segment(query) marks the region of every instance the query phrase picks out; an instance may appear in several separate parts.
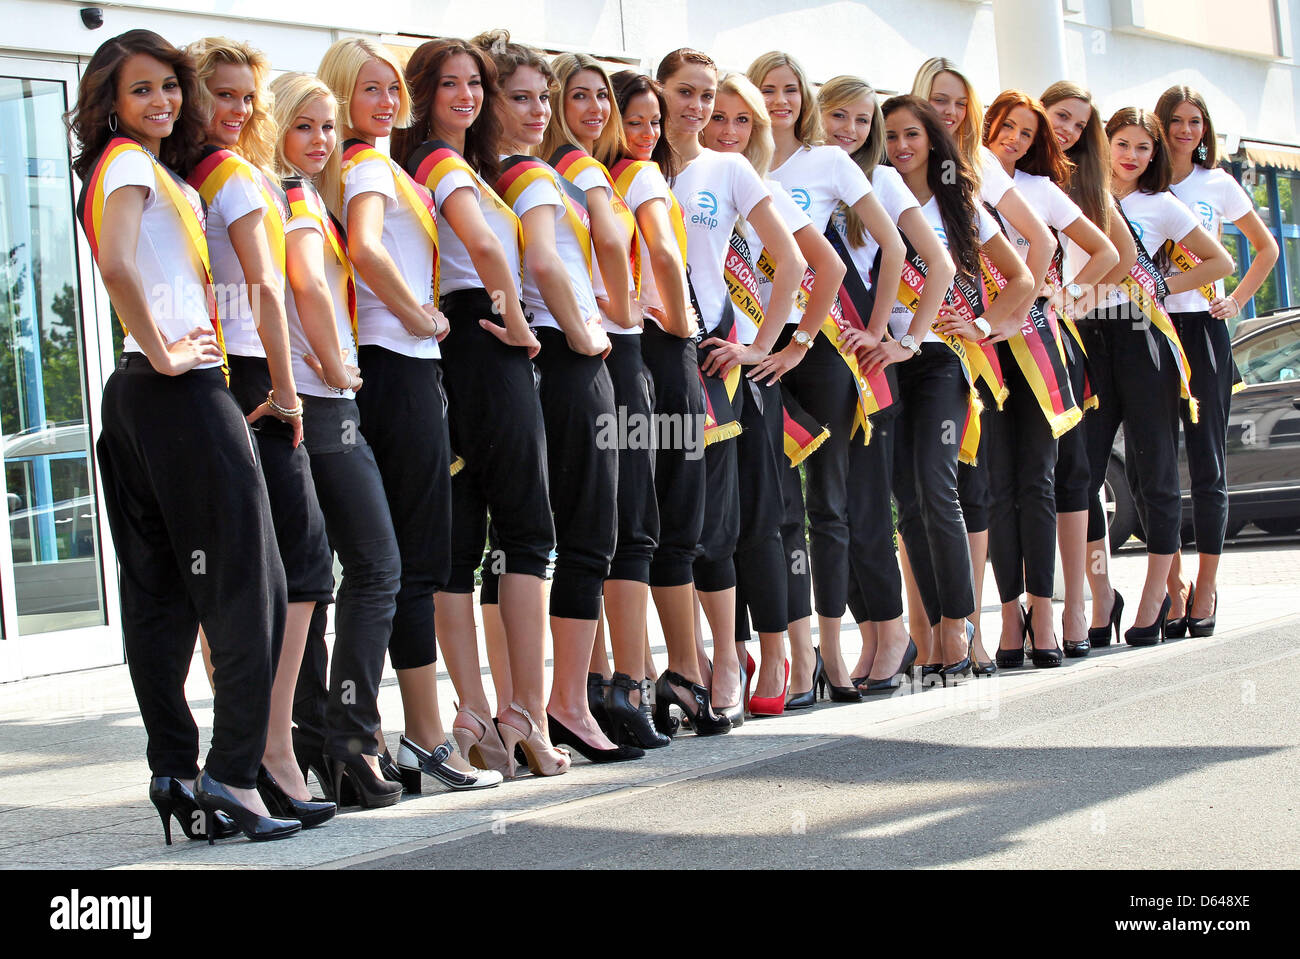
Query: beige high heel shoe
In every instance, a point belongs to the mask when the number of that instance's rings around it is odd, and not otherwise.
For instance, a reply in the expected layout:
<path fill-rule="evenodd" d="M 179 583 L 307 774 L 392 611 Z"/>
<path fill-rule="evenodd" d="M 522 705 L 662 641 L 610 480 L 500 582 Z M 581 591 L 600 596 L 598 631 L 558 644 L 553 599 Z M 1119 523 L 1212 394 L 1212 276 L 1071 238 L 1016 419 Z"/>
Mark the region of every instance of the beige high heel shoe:
<path fill-rule="evenodd" d="M 469 708 L 461 707 L 456 703 L 458 721 L 462 712 L 485 731 L 481 736 L 472 729 L 453 721 L 452 732 L 462 757 L 472 765 L 482 770 L 496 770 L 504 776 L 512 776 L 513 763 L 494 723 L 486 721 Z"/>
<path fill-rule="evenodd" d="M 527 709 L 513 701 L 509 707 L 528 720 L 530 731 L 527 736 L 512 724 L 504 721 L 500 723 L 500 731 L 505 747 L 510 777 L 515 778 L 517 771 L 517 763 L 515 759 L 515 745 L 522 747 L 529 768 L 534 775 L 543 776 L 561 775 L 569 770 L 571 759 L 567 750 L 562 747 L 553 747 Z"/>

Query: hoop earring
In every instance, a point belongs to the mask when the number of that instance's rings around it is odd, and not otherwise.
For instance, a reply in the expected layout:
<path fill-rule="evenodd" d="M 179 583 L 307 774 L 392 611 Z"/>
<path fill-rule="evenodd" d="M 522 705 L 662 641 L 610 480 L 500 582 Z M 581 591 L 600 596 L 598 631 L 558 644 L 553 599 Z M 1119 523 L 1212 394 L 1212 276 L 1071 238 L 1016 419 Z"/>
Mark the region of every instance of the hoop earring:
<path fill-rule="evenodd" d="M 108 125 L 110 132 L 117 133 L 118 123 L 118 119 L 115 111 L 110 113 L 108 121 Z"/>

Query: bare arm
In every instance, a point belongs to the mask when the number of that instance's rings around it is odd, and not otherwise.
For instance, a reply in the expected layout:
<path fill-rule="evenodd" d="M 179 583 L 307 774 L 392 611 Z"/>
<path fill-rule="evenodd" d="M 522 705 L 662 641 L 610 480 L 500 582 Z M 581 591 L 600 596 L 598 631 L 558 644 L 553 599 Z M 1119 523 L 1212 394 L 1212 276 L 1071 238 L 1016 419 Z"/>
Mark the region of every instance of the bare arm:
<path fill-rule="evenodd" d="M 657 290 L 663 305 L 661 322 L 666 332 L 679 337 L 688 338 L 694 336 L 699 323 L 691 307 L 684 263 L 673 232 L 666 200 L 655 200 L 642 203 L 636 210 L 636 218 L 646 242 L 647 251 Z"/>
<path fill-rule="evenodd" d="M 982 317 L 993 329 L 992 335 L 987 338 L 990 342 L 999 342 L 1010 338 L 1020 331 L 1039 286 L 1026 263 L 1022 261 L 1007 237 L 999 232 L 982 245 L 982 250 L 1007 282 L 999 295 L 995 297 Z M 976 335 L 975 339 L 984 339 Z"/>
<path fill-rule="evenodd" d="M 1063 233 L 1089 255 L 1084 268 L 1077 273 L 1074 280 L 1083 290 L 1082 295 L 1073 302 L 1070 313 L 1074 317 L 1085 315 L 1094 309 L 1097 301 L 1097 284 L 1113 272 L 1120 260 L 1119 252 L 1103 232 L 1085 216 L 1080 216 L 1064 228 Z"/>
<path fill-rule="evenodd" d="M 796 330 L 815 338 L 834 303 L 846 272 L 846 267 L 826 237 L 809 224 L 794 232 L 794 238 L 800 252 L 815 275 L 807 306 Z M 770 376 L 769 385 L 800 363 L 809 349 L 791 341 L 783 349 L 760 360 L 748 376 L 760 379 Z M 780 323 L 780 318 L 769 316 L 764 323 Z"/>
<path fill-rule="evenodd" d="M 604 305 L 610 320 L 621 327 L 631 329 L 639 325 L 639 317 L 631 316 L 630 299 L 625 293 L 631 286 L 628 239 L 621 228 L 613 211 L 610 195 L 606 187 L 594 187 L 586 192 L 593 248 L 608 297 Z"/>
<path fill-rule="evenodd" d="M 1013 187 L 1006 192 L 997 206 L 998 213 L 1029 243 L 1029 253 L 1023 264 L 1027 266 L 1032 281 L 1028 292 L 1020 296 L 1020 302 L 1011 304 L 1010 315 L 1021 317 L 1026 316 L 1043 284 L 1054 253 L 1056 242 L 1047 226 L 1034 212 L 1017 189 Z M 1007 296 L 1008 291 L 1004 289 L 998 298 Z"/>
<path fill-rule="evenodd" d="M 918 208 L 910 208 L 901 215 L 899 223 L 900 228 L 927 267 L 927 276 L 908 332 L 919 344 L 935 322 L 956 274 L 955 266 L 945 246 Z"/>
<path fill-rule="evenodd" d="M 385 199 L 383 193 L 367 192 L 353 197 L 348 204 L 348 254 L 356 271 L 385 306 L 415 338 L 427 338 L 437 335 L 447 324 L 433 304 L 425 303 L 421 294 L 408 287 L 382 241 Z"/>
<path fill-rule="evenodd" d="M 873 193 L 869 193 L 854 204 L 854 210 L 861 219 L 866 230 L 881 249 L 881 265 L 878 274 L 879 287 L 887 291 L 896 291 L 901 277 L 906 253 L 905 246 L 888 214 Z M 867 329 L 876 336 L 877 342 L 885 333 L 894 300 L 887 296 L 876 296 Z"/>
<path fill-rule="evenodd" d="M 346 368 L 339 339 L 333 302 L 323 270 L 325 247 L 323 238 L 314 230 L 302 229 L 286 234 L 286 268 L 288 284 L 293 293 L 300 323 L 313 353 L 314 364 L 308 360 L 325 386 L 335 389 L 345 386 L 356 390 L 360 378 Z"/>
<path fill-rule="evenodd" d="M 1240 282 L 1229 297 L 1217 299 L 1210 305 L 1210 311 L 1216 318 L 1225 319 L 1237 315 L 1255 294 L 1276 264 L 1279 253 L 1277 242 L 1256 212 L 1253 210 L 1235 222 L 1255 252 L 1250 266 Z M 1230 299 L 1232 304 L 1226 303 Z"/>
<path fill-rule="evenodd" d="M 525 235 L 526 267 L 533 277 L 547 307 L 558 323 L 571 349 L 585 355 L 601 355 L 609 349 L 608 338 L 601 327 L 599 316 L 584 316 L 571 284 L 568 272 L 556 248 L 555 229 L 555 207 L 546 205 L 533 208 L 523 215 L 522 220 Z"/>
<path fill-rule="evenodd" d="M 1213 282 L 1231 273 L 1234 267 L 1232 258 L 1223 247 L 1200 226 L 1196 226 L 1192 231 L 1178 241 L 1202 261 L 1191 270 L 1175 274 L 1166 278 L 1166 283 L 1171 293 L 1183 293 Z"/>

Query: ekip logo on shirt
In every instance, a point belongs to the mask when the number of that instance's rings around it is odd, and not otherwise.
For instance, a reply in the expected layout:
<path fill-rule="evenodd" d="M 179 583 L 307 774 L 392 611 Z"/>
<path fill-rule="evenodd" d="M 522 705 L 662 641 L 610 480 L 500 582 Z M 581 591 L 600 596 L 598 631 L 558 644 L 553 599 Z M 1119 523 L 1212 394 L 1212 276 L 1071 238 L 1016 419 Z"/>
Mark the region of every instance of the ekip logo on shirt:
<path fill-rule="evenodd" d="M 790 195 L 799 207 L 805 212 L 809 211 L 811 204 L 811 198 L 809 192 L 802 188 L 796 188 L 790 191 Z"/>
<path fill-rule="evenodd" d="M 690 222 L 714 229 L 718 226 L 717 214 L 718 210 L 718 202 L 716 197 L 712 192 L 705 190 L 700 190 L 691 195 L 687 202 L 691 209 L 696 210 L 690 218 Z"/>
<path fill-rule="evenodd" d="M 1201 219 L 1204 229 L 1208 232 L 1213 231 L 1214 219 L 1214 209 L 1207 201 L 1198 201 L 1195 206 L 1195 211 Z"/>

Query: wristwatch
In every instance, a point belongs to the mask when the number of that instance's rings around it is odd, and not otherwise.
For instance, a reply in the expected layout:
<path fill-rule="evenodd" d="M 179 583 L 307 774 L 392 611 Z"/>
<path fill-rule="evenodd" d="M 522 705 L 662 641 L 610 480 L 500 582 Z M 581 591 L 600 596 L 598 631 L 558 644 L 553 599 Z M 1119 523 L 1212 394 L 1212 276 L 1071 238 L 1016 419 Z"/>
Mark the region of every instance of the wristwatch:
<path fill-rule="evenodd" d="M 992 333 L 991 325 L 986 320 L 981 317 L 976 317 L 973 322 L 977 329 L 979 330 L 983 337 L 989 337 Z"/>
<path fill-rule="evenodd" d="M 1079 284 L 1072 282 L 1065 287 L 1065 291 L 1072 300 L 1077 300 L 1083 295 L 1083 289 Z"/>
<path fill-rule="evenodd" d="M 792 337 L 792 342 L 805 349 L 809 349 L 813 343 L 813 336 L 802 330 L 796 330 Z"/>
<path fill-rule="evenodd" d="M 919 356 L 921 352 L 921 348 L 912 335 L 909 333 L 903 335 L 898 341 L 900 345 L 912 352 L 913 356 Z"/>

